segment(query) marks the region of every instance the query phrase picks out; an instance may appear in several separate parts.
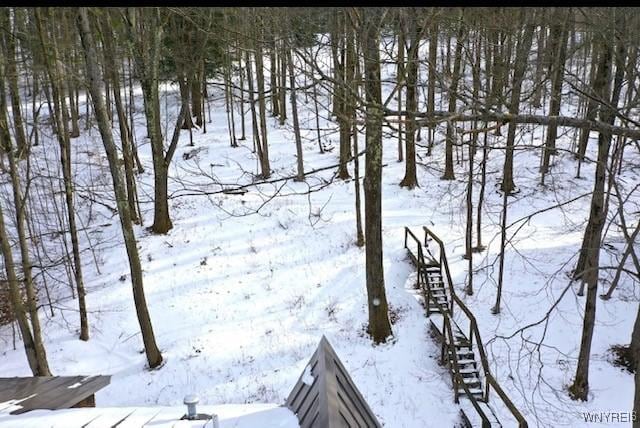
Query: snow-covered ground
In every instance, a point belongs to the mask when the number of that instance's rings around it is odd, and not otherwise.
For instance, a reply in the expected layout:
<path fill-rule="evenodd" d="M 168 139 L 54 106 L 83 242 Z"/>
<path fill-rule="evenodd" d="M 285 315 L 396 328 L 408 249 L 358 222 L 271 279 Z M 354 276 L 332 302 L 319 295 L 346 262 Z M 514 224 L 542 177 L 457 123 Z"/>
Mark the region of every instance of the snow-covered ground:
<path fill-rule="evenodd" d="M 323 334 L 327 336 L 376 415 L 386 428 L 447 427 L 457 422 L 459 407 L 453 403 L 453 391 L 447 370 L 437 364 L 440 350 L 428 335 L 428 323 L 413 286 L 416 279 L 403 247 L 403 227 L 428 225 L 444 240 L 454 282 L 461 295 L 468 271 L 464 253 L 466 162 L 456 165 L 457 181 L 442 181 L 443 145 L 438 143 L 431 158 L 419 147 L 418 189 L 406 190 L 397 186 L 404 174 L 404 163 L 397 163 L 397 140 L 385 139 L 383 179 L 383 228 L 385 283 L 394 318 L 392 341 L 376 347 L 364 333 L 367 311 L 363 249 L 355 246 L 354 182 L 332 180 L 333 170 L 312 174 L 302 184 L 289 181 L 250 187 L 245 195 L 198 194 L 222 190 L 220 184 L 250 183 L 257 161 L 251 150 L 251 124 L 247 116 L 247 140 L 230 148 L 224 108 L 216 91 L 206 135 L 194 129 L 194 147 L 189 147 L 189 133 L 183 132 L 170 171 L 171 216 L 175 227 L 166 235 L 151 235 L 143 226 L 136 227 L 144 273 L 145 290 L 156 337 L 166 362 L 161 369 L 148 372 L 131 293 L 128 265 L 116 216 L 103 206 L 86 198 L 78 198 L 78 210 L 88 233 L 81 235 L 83 249 L 94 243 L 95 254 L 86 251 L 84 270 L 92 340 L 79 342 L 76 300 L 56 302 L 55 318 L 41 311 L 51 370 L 57 375 L 112 374 L 112 384 L 97 394 L 97 406 L 180 406 L 184 395 L 196 392 L 204 404 L 239 403 L 282 403 L 297 380 Z M 575 371 L 580 340 L 584 302 L 566 276 L 575 264 L 590 200 L 588 196 L 510 227 L 501 315 L 491 315 L 497 285 L 501 196 L 496 190 L 502 172 L 503 151 L 490 151 L 486 203 L 483 213 L 483 253 L 475 254 L 475 295 L 464 298 L 477 317 L 494 375 L 533 426 L 585 426 L 582 412 L 631 411 L 634 376 L 610 364 L 609 346 L 628 342 L 639 296 L 626 277 L 610 301 L 598 301 L 597 322 L 592 350 L 590 399 L 586 403 L 570 401 L 565 390 Z M 514 175 L 520 192 L 509 200 L 509 223 L 592 190 L 594 164 L 583 164 L 582 179 L 575 179 L 575 163 L 570 154 L 560 151 L 544 188 L 539 185 L 539 150 L 517 150 Z M 94 128 L 73 142 L 77 188 L 98 191 L 98 201 L 115 207 L 99 133 Z M 269 149 L 274 178 L 295 175 L 295 144 L 289 123 L 281 128 L 273 117 L 269 121 Z M 137 140 L 145 171 L 138 184 L 145 226 L 152 224 L 153 168 L 138 91 Z M 11 327 L 0 328 L 0 376 L 30 375 L 22 348 L 13 351 Z M 305 171 L 337 163 L 337 133 L 323 132 L 326 145 L 336 149 L 320 155 L 313 130 L 303 133 Z M 626 163 L 620 182 L 627 193 L 640 181 L 640 170 Z M 34 159 L 55 158 L 55 142 L 45 135 L 42 145 L 34 148 Z M 178 108 L 175 86 L 167 95 L 169 135 Z M 541 144 L 541 128 L 532 133 L 523 132 L 520 145 Z M 308 107 L 300 95 L 303 128 L 314 128 Z M 622 248 L 620 234 L 613 225 L 605 244 Z M 603 250 L 603 266 L 615 265 L 615 257 Z M 546 313 L 559 298 L 563 298 L 545 321 Z M 558 143 L 568 150 L 568 133 Z M 182 155 L 195 149 L 200 150 L 189 160 Z M 625 154 L 638 165 L 638 153 Z"/>

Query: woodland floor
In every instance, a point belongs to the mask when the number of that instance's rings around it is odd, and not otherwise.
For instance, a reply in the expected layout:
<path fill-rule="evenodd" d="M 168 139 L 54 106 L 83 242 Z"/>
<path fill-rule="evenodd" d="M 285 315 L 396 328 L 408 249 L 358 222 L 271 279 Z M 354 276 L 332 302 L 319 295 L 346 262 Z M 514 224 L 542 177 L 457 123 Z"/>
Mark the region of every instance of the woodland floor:
<path fill-rule="evenodd" d="M 428 225 L 444 240 L 455 286 L 462 293 L 468 271 L 464 253 L 466 158 L 456 166 L 457 180 L 443 182 L 443 136 L 438 132 L 433 156 L 427 157 L 425 148 L 419 147 L 418 189 L 400 189 L 405 164 L 397 162 L 397 139 L 385 138 L 383 181 L 383 227 L 385 284 L 395 321 L 393 340 L 375 348 L 364 332 L 367 314 L 363 249 L 355 246 L 354 181 L 332 180 L 334 169 L 310 175 L 304 183 L 289 181 L 250 187 L 245 195 L 201 195 L 200 191 L 220 191 L 220 184 L 251 183 L 257 160 L 251 149 L 250 123 L 247 119 L 247 140 L 230 148 L 222 97 L 215 91 L 207 134 L 193 130 L 194 147 L 189 146 L 189 133 L 183 132 L 170 172 L 171 216 L 175 227 L 165 236 L 152 235 L 142 226 L 136 227 L 144 273 L 145 288 L 156 337 L 166 362 L 161 369 L 148 372 L 134 309 L 129 273 L 117 217 L 103 205 L 115 206 L 99 134 L 95 128 L 74 141 L 74 163 L 79 215 L 87 232 L 82 235 L 84 254 L 91 341 L 78 341 L 77 301 L 68 298 L 69 288 L 58 287 L 53 318 L 44 307 L 41 313 L 51 369 L 56 375 L 112 374 L 112 383 L 95 397 L 99 406 L 180 405 L 185 394 L 196 392 L 204 404 L 261 402 L 283 403 L 323 334 L 327 336 L 380 421 L 387 427 L 450 427 L 459 419 L 448 372 L 437 364 L 439 349 L 428 335 L 427 320 L 412 285 L 416 279 L 403 247 L 403 227 Z M 502 170 L 503 150 L 490 151 L 483 222 L 484 253 L 474 254 L 476 294 L 464 298 L 477 316 L 494 375 L 531 424 L 543 426 L 585 426 L 582 412 L 632 409 L 633 375 L 612 363 L 611 345 L 628 343 L 638 303 L 638 291 L 626 278 L 609 301 L 599 301 L 592 353 L 589 402 L 570 401 L 566 389 L 575 371 L 580 340 L 584 302 L 568 280 L 583 236 L 593 182 L 594 164 L 583 164 L 582 179 L 576 179 L 573 155 L 560 151 L 543 188 L 539 183 L 539 149 L 517 150 L 514 175 L 519 192 L 509 200 L 509 224 L 540 210 L 584 195 L 588 196 L 510 226 L 501 315 L 492 315 L 498 269 L 501 194 L 496 191 Z M 269 148 L 274 178 L 295 175 L 295 146 L 290 124 L 280 127 L 274 117 L 269 124 Z M 138 91 L 137 138 L 145 172 L 139 176 L 139 190 L 145 226 L 152 223 L 152 163 Z M 304 131 L 304 163 L 307 171 L 338 163 L 337 133 L 323 132 L 324 144 L 333 151 L 320 155 L 314 130 Z M 12 350 L 12 329 L 0 328 L 0 376 L 30 375 L 23 349 Z M 640 156 L 630 150 L 620 181 L 627 194 L 640 180 Z M 34 149 L 34 169 L 44 170 L 46 161 L 56 164 L 53 136 L 43 136 L 43 143 Z M 613 224 L 602 251 L 602 266 L 616 265 L 612 248 L 621 249 L 624 240 Z M 169 136 L 177 110 L 177 94 L 174 86 L 167 96 Z M 520 133 L 519 145 L 541 144 L 541 129 Z M 302 128 L 313 128 L 316 124 L 306 112 L 302 114 Z M 601 274 L 603 291 L 614 274 L 609 269 Z M 570 131 L 559 140 L 559 148 L 569 149 Z M 501 144 L 499 137 L 490 136 L 490 143 Z M 546 319 L 547 311 L 561 299 Z"/>

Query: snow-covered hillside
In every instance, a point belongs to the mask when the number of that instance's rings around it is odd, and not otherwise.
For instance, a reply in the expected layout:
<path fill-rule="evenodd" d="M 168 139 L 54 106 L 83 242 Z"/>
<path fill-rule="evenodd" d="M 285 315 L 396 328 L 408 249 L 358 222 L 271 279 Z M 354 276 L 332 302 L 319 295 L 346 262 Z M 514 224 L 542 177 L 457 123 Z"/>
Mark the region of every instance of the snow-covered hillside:
<path fill-rule="evenodd" d="M 82 238 L 91 341 L 79 342 L 75 300 L 56 298 L 54 317 L 42 308 L 45 344 L 54 375 L 112 374 L 112 383 L 95 397 L 99 406 L 180 405 L 185 394 L 196 392 L 204 404 L 241 403 L 282 403 L 287 396 L 323 334 L 327 336 L 369 404 L 386 428 L 452 427 L 460 418 L 447 369 L 437 364 L 441 350 L 428 334 L 428 321 L 413 286 L 417 278 L 403 248 L 404 228 L 428 225 L 444 240 L 455 286 L 461 292 L 468 272 L 464 252 L 466 161 L 456 166 L 457 181 L 441 181 L 444 155 L 442 144 L 437 144 L 431 157 L 419 147 L 418 189 L 399 188 L 405 164 L 397 162 L 396 139 L 385 138 L 383 178 L 383 228 L 385 283 L 393 317 L 393 340 L 375 347 L 364 331 L 367 320 L 364 250 L 355 245 L 354 181 L 333 179 L 334 168 L 307 176 L 306 182 L 282 181 L 249 187 L 247 194 L 221 194 L 222 185 L 249 184 L 257 168 L 250 137 L 236 148 L 230 147 L 222 97 L 212 85 L 211 121 L 206 134 L 194 129 L 192 148 L 184 130 L 170 172 L 170 207 L 174 228 L 166 235 L 152 235 L 142 225 L 136 227 L 144 273 L 144 284 L 155 334 L 166 363 L 159 369 L 148 372 L 132 297 L 128 266 L 117 217 L 103 205 L 115 207 L 104 151 L 96 128 L 73 140 L 75 179 L 78 189 L 97 192 L 96 200 L 78 198 L 78 210 L 85 223 Z M 590 400 L 584 403 L 570 400 L 565 390 L 574 374 L 580 340 L 584 300 L 568 282 L 582 238 L 593 185 L 593 163 L 584 164 L 581 179 L 575 179 L 575 160 L 561 151 L 544 187 L 539 185 L 539 150 L 517 150 L 514 175 L 520 191 L 509 201 L 509 227 L 502 314 L 490 314 L 495 299 L 502 195 L 496 191 L 503 164 L 503 151 L 490 151 L 483 231 L 484 252 L 475 254 L 475 295 L 463 297 L 477 317 L 494 375 L 532 425 L 584 427 L 582 412 L 632 408 L 633 375 L 611 364 L 610 345 L 628 343 L 639 296 L 630 283 L 623 281 L 611 300 L 598 302 L 598 315 L 592 351 Z M 274 117 L 269 124 L 269 147 L 274 179 L 295 175 L 295 146 L 289 122 L 281 128 Z M 140 95 L 138 90 L 137 138 L 145 173 L 137 177 L 145 226 L 152 222 L 153 172 Z M 337 133 L 324 132 L 325 145 L 336 149 L 320 155 L 314 128 L 303 133 L 305 171 L 337 164 Z M 0 328 L 0 376 L 31 375 L 22 348 L 12 349 L 12 328 Z M 51 134 L 32 150 L 36 169 L 55 159 Z M 179 105 L 177 86 L 164 86 L 162 104 L 171 127 Z M 626 193 L 640 181 L 640 168 L 627 167 L 620 177 Z M 309 129 L 313 105 L 301 99 L 302 126 Z M 522 133 L 521 144 L 540 143 L 542 129 Z M 609 266 L 616 260 L 604 248 L 602 265 Z M 605 245 L 621 247 L 624 241 L 609 237 Z M 575 201 L 550 210 L 544 209 L 584 195 Z"/>

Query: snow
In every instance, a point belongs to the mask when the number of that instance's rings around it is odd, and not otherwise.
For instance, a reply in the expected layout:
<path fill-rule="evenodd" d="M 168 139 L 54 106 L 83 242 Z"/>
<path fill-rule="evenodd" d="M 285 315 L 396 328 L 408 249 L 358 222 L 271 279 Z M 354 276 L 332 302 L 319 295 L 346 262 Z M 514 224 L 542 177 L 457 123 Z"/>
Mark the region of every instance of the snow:
<path fill-rule="evenodd" d="M 215 428 L 211 419 L 207 421 L 203 420 L 180 420 L 186 412 L 186 407 L 134 407 L 69 409 L 52 411 L 48 410 L 37 410 L 19 415 L 0 414 L 0 426 L 8 428 L 52 427 L 67 428 L 85 427 L 92 428 L 110 428 L 120 421 L 119 427 L 137 427 L 208 428 Z M 299 424 L 291 411 L 285 408 L 266 404 L 252 404 L 248 405 L 231 405 L 201 406 L 197 408 L 200 414 L 219 415 L 219 428 L 298 428 Z"/>
<path fill-rule="evenodd" d="M 355 245 L 354 181 L 332 180 L 332 170 L 313 174 L 301 183 L 290 181 L 250 187 L 245 195 L 204 194 L 251 181 L 257 167 L 251 148 L 251 123 L 247 116 L 247 140 L 231 149 L 220 94 L 216 88 L 206 135 L 194 129 L 195 154 L 184 131 L 170 169 L 170 209 L 174 228 L 166 235 L 152 235 L 142 226 L 135 226 L 144 274 L 145 291 L 156 338 L 166 361 L 161 369 L 148 371 L 131 292 L 129 270 L 117 219 L 103 204 L 115 206 L 105 157 L 96 128 L 74 140 L 74 171 L 76 183 L 78 217 L 85 231 L 81 235 L 91 339 L 87 342 L 78 341 L 77 305 L 61 274 L 55 289 L 55 316 L 40 311 L 50 366 L 55 375 L 112 374 L 112 384 L 95 395 L 98 408 L 181 405 L 185 393 L 196 392 L 202 399 L 197 409 L 220 408 L 221 426 L 266 427 L 266 422 L 285 425 L 290 418 L 277 416 L 273 403 L 282 404 L 324 333 L 328 338 L 362 394 L 384 427 L 404 428 L 453 426 L 459 419 L 448 370 L 437 363 L 441 350 L 428 335 L 428 322 L 413 286 L 417 279 L 403 247 L 403 228 L 427 225 L 444 241 L 455 287 L 476 316 L 494 376 L 532 426 L 584 426 L 583 412 L 631 410 L 634 376 L 610 364 L 609 346 L 629 342 L 639 294 L 626 276 L 610 301 L 598 301 L 597 323 L 593 340 L 589 402 L 570 401 L 565 390 L 575 372 L 585 303 L 567 279 L 581 242 L 590 199 L 588 195 L 560 208 L 526 216 L 592 191 L 594 164 L 587 162 L 582 166 L 582 179 L 575 179 L 575 160 L 561 150 L 543 188 L 539 183 L 539 149 L 516 150 L 514 176 L 520 192 L 509 200 L 509 234 L 501 315 L 489 312 L 495 300 L 502 196 L 496 190 L 504 158 L 502 150 L 491 151 L 482 229 L 485 252 L 474 255 L 474 296 L 463 296 L 468 267 L 464 254 L 466 163 L 456 165 L 457 181 L 442 181 L 443 144 L 436 144 L 432 158 L 419 146 L 418 189 L 399 188 L 405 165 L 396 161 L 397 140 L 385 138 L 382 210 L 385 282 L 388 301 L 396 317 L 392 340 L 374 347 L 364 331 L 367 320 L 364 251 Z M 269 150 L 274 178 L 295 175 L 295 147 L 290 126 L 279 127 L 275 118 L 269 118 Z M 136 131 L 141 159 L 146 169 L 138 184 L 145 227 L 152 223 L 153 174 L 140 93 L 137 89 Z M 31 375 L 20 342 L 13 351 L 11 327 L 0 328 L 0 376 Z M 337 164 L 337 132 L 323 132 L 324 143 L 336 150 L 319 155 L 314 130 L 303 132 L 305 171 Z M 33 170 L 55 174 L 57 149 L 52 135 L 42 135 L 42 144 L 34 149 Z M 640 180 L 637 153 L 629 149 L 619 183 L 627 195 Z M 623 248 L 620 232 L 612 225 L 602 255 L 602 266 L 616 265 L 616 255 L 607 248 Z M 165 123 L 171 127 L 178 108 L 177 86 L 163 85 L 163 107 L 170 113 Z M 230 425 L 248 404 L 265 403 L 264 414 L 256 411 L 247 425 Z M 17 426 L 49 424 L 51 413 L 45 411 L 26 414 Z M 518 144 L 542 144 L 542 130 L 523 127 Z M 83 409 L 58 412 L 62 426 Z M 300 114 L 303 128 L 316 125 L 308 110 Z M 569 148 L 569 132 L 558 141 L 559 148 Z M 563 114 L 575 114 L 575 103 L 567 102 Z M 42 205 L 52 212 L 54 199 L 43 198 Z M 313 110 L 313 102 L 306 106 L 300 93 L 299 108 Z M 34 181 L 34 193 L 46 183 L 43 178 Z M 489 136 L 490 145 L 503 144 L 499 137 Z M 640 202 L 637 194 L 631 195 L 629 207 Z M 9 187 L 3 186 L 0 196 L 10 198 Z M 610 218 L 618 203 L 611 197 Z M 601 276 L 610 280 L 614 273 L 607 269 Z M 497 408 L 500 417 L 508 420 L 505 409 Z M 628 207 L 627 221 L 636 218 Z M 57 230 L 54 220 L 47 227 Z M 500 403 L 494 393 L 491 403 Z M 322 118 L 321 128 L 330 127 Z"/>
<path fill-rule="evenodd" d="M 313 376 L 311 372 L 311 368 L 308 364 L 305 368 L 302 378 L 302 382 L 310 386 L 313 384 L 315 378 Z"/>
<path fill-rule="evenodd" d="M 3 413 L 8 413 L 13 412 L 19 410 L 24 407 L 19 404 L 26 400 L 35 396 L 37 394 L 32 394 L 28 396 L 15 399 L 9 400 L 5 402 L 0 402 L 0 415 Z"/>

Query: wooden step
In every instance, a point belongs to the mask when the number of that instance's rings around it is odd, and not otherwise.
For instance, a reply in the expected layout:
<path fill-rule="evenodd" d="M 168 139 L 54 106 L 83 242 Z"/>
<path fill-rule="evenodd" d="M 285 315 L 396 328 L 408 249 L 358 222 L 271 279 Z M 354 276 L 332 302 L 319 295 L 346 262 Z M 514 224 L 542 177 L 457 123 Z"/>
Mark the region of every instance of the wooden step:
<path fill-rule="evenodd" d="M 482 385 L 480 380 L 476 377 L 463 377 L 463 381 L 465 384 L 470 390 L 474 388 L 481 389 Z M 463 386 L 458 386 L 459 390 L 463 390 Z"/>
<path fill-rule="evenodd" d="M 472 348 L 471 349 L 470 344 L 469 342 L 465 340 L 466 341 L 462 341 L 455 343 L 454 342 L 454 346 L 458 352 L 467 352 L 472 353 L 474 352 Z"/>
<path fill-rule="evenodd" d="M 431 296 L 441 298 L 447 298 L 447 296 L 445 292 L 441 290 L 435 290 L 437 291 L 430 290 L 429 293 Z M 426 295 L 426 290 L 425 293 Z"/>
<path fill-rule="evenodd" d="M 457 362 L 459 367 L 473 364 L 475 365 L 477 364 L 475 360 L 476 359 L 462 358 L 458 358 Z M 450 363 L 453 364 L 453 360 L 451 359 L 449 359 Z"/>
<path fill-rule="evenodd" d="M 480 398 L 483 396 L 483 392 L 482 388 L 478 387 L 470 387 L 468 388 L 470 393 L 478 398 Z M 460 388 L 462 391 L 465 391 L 461 388 Z M 464 394 L 464 392 L 463 392 L 463 396 Z"/>
<path fill-rule="evenodd" d="M 462 335 L 456 335 L 454 332 L 454 345 L 460 345 L 460 347 L 467 347 L 469 348 L 469 352 L 472 352 L 472 349 L 470 347 L 470 343 L 466 336 Z"/>
<path fill-rule="evenodd" d="M 456 350 L 456 355 L 458 360 L 471 360 L 475 361 L 475 353 L 471 351 L 468 351 L 463 349 L 461 350 Z"/>
<path fill-rule="evenodd" d="M 460 368 L 459 367 L 458 373 L 464 378 L 473 378 L 473 377 L 477 378 L 479 377 L 479 373 L 476 367 L 467 365 L 467 366 Z"/>

